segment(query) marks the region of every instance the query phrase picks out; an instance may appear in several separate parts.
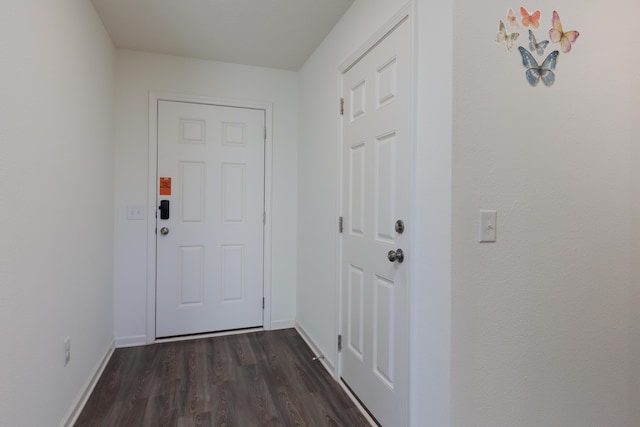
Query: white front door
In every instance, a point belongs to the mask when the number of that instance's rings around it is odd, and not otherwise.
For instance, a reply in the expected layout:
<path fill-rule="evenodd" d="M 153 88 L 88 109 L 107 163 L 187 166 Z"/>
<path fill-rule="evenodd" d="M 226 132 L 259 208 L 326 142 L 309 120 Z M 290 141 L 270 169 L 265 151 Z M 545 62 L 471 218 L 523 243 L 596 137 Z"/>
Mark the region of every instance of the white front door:
<path fill-rule="evenodd" d="M 402 261 L 397 253 L 410 247 L 410 232 L 411 98 L 409 93 L 411 76 L 409 23 L 405 20 L 387 35 L 343 75 L 344 106 L 342 160 L 343 164 L 342 207 L 344 222 L 341 268 L 342 331 L 341 378 L 382 426 L 399 427 L 406 425 L 408 403 L 408 285 L 410 254 L 405 253 Z"/>
<path fill-rule="evenodd" d="M 168 219 L 162 219 L 162 209 L 157 213 L 156 320 L 156 337 L 164 337 L 263 326 L 263 262 L 264 166 L 265 110 L 158 100 L 158 179 L 157 194 L 158 206 L 168 202 Z"/>

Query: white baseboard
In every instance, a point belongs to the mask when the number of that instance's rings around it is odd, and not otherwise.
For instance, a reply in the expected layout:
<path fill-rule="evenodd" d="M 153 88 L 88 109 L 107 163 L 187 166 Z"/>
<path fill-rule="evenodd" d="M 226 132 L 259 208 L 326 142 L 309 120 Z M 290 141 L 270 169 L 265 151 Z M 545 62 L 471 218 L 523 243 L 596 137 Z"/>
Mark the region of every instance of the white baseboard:
<path fill-rule="evenodd" d="M 69 411 L 60 424 L 60 427 L 70 427 L 74 425 L 76 421 L 104 371 L 115 349 L 115 340 L 113 340 L 108 347 L 104 357 L 94 370 L 93 374 L 84 385 L 75 400 Z"/>
<path fill-rule="evenodd" d="M 335 379 L 335 368 L 333 364 L 328 360 L 326 358 L 311 336 L 305 331 L 303 326 L 296 322 L 295 324 L 295 328 L 306 343 L 310 348 L 316 357 L 320 357 L 319 361 L 329 373 Z"/>
<path fill-rule="evenodd" d="M 341 379 L 337 379 L 334 365 L 322 357 L 319 361 L 345 392 L 350 399 L 368 421 L 372 427 L 376 427 L 378 425 L 369 414 L 357 398 Z M 317 357 L 319 356 L 323 356 L 318 347 L 310 335 L 305 331 L 303 326 L 296 322 L 295 328 L 306 343 Z"/>
<path fill-rule="evenodd" d="M 270 326 L 270 330 L 275 330 L 292 328 L 296 325 L 294 320 L 281 320 L 279 321 L 272 321 Z"/>
<path fill-rule="evenodd" d="M 115 348 L 121 348 L 139 346 L 147 344 L 147 335 L 136 335 L 138 336 L 118 337 L 115 338 Z"/>

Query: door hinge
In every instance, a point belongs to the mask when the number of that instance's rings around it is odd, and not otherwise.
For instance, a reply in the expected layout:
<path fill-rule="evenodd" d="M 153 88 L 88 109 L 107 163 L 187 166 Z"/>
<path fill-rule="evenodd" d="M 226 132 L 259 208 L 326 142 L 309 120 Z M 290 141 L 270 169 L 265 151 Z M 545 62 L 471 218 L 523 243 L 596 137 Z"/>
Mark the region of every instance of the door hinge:
<path fill-rule="evenodd" d="M 342 336 L 340 333 L 338 336 L 337 346 L 338 344 L 338 351 L 341 352 L 342 350 Z"/>
<path fill-rule="evenodd" d="M 265 126 L 264 131 L 264 139 L 266 142 L 267 136 L 267 129 Z"/>
<path fill-rule="evenodd" d="M 263 296 L 262 301 L 262 307 L 264 310 L 265 306 L 265 299 Z"/>
<path fill-rule="evenodd" d="M 341 215 L 339 218 L 339 233 L 343 233 L 343 218 Z"/>
<path fill-rule="evenodd" d="M 340 98 L 340 115 L 344 115 L 344 98 Z"/>
<path fill-rule="evenodd" d="M 263 225 L 266 225 L 266 212 L 263 212 Z"/>

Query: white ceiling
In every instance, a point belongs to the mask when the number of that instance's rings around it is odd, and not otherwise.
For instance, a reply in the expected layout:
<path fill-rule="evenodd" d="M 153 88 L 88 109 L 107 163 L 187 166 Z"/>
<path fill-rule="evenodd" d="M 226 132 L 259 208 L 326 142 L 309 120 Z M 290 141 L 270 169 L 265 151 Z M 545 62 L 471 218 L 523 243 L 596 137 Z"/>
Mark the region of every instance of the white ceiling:
<path fill-rule="evenodd" d="M 284 69 L 297 71 L 329 32 L 354 0 L 92 0 L 93 3 L 116 47 L 219 61 Z"/>

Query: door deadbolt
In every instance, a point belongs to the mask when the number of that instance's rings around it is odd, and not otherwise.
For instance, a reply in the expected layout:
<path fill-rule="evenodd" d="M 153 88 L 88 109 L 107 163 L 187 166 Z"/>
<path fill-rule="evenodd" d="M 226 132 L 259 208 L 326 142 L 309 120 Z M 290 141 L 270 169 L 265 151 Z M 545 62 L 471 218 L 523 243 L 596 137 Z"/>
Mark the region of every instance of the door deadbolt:
<path fill-rule="evenodd" d="M 161 200 L 160 207 L 159 205 L 160 213 L 160 219 L 165 220 L 169 219 L 170 217 L 170 201 L 168 200 Z"/>
<path fill-rule="evenodd" d="M 395 224 L 395 230 L 398 234 L 402 234 L 404 232 L 405 226 L 403 221 L 401 220 L 397 220 Z"/>

